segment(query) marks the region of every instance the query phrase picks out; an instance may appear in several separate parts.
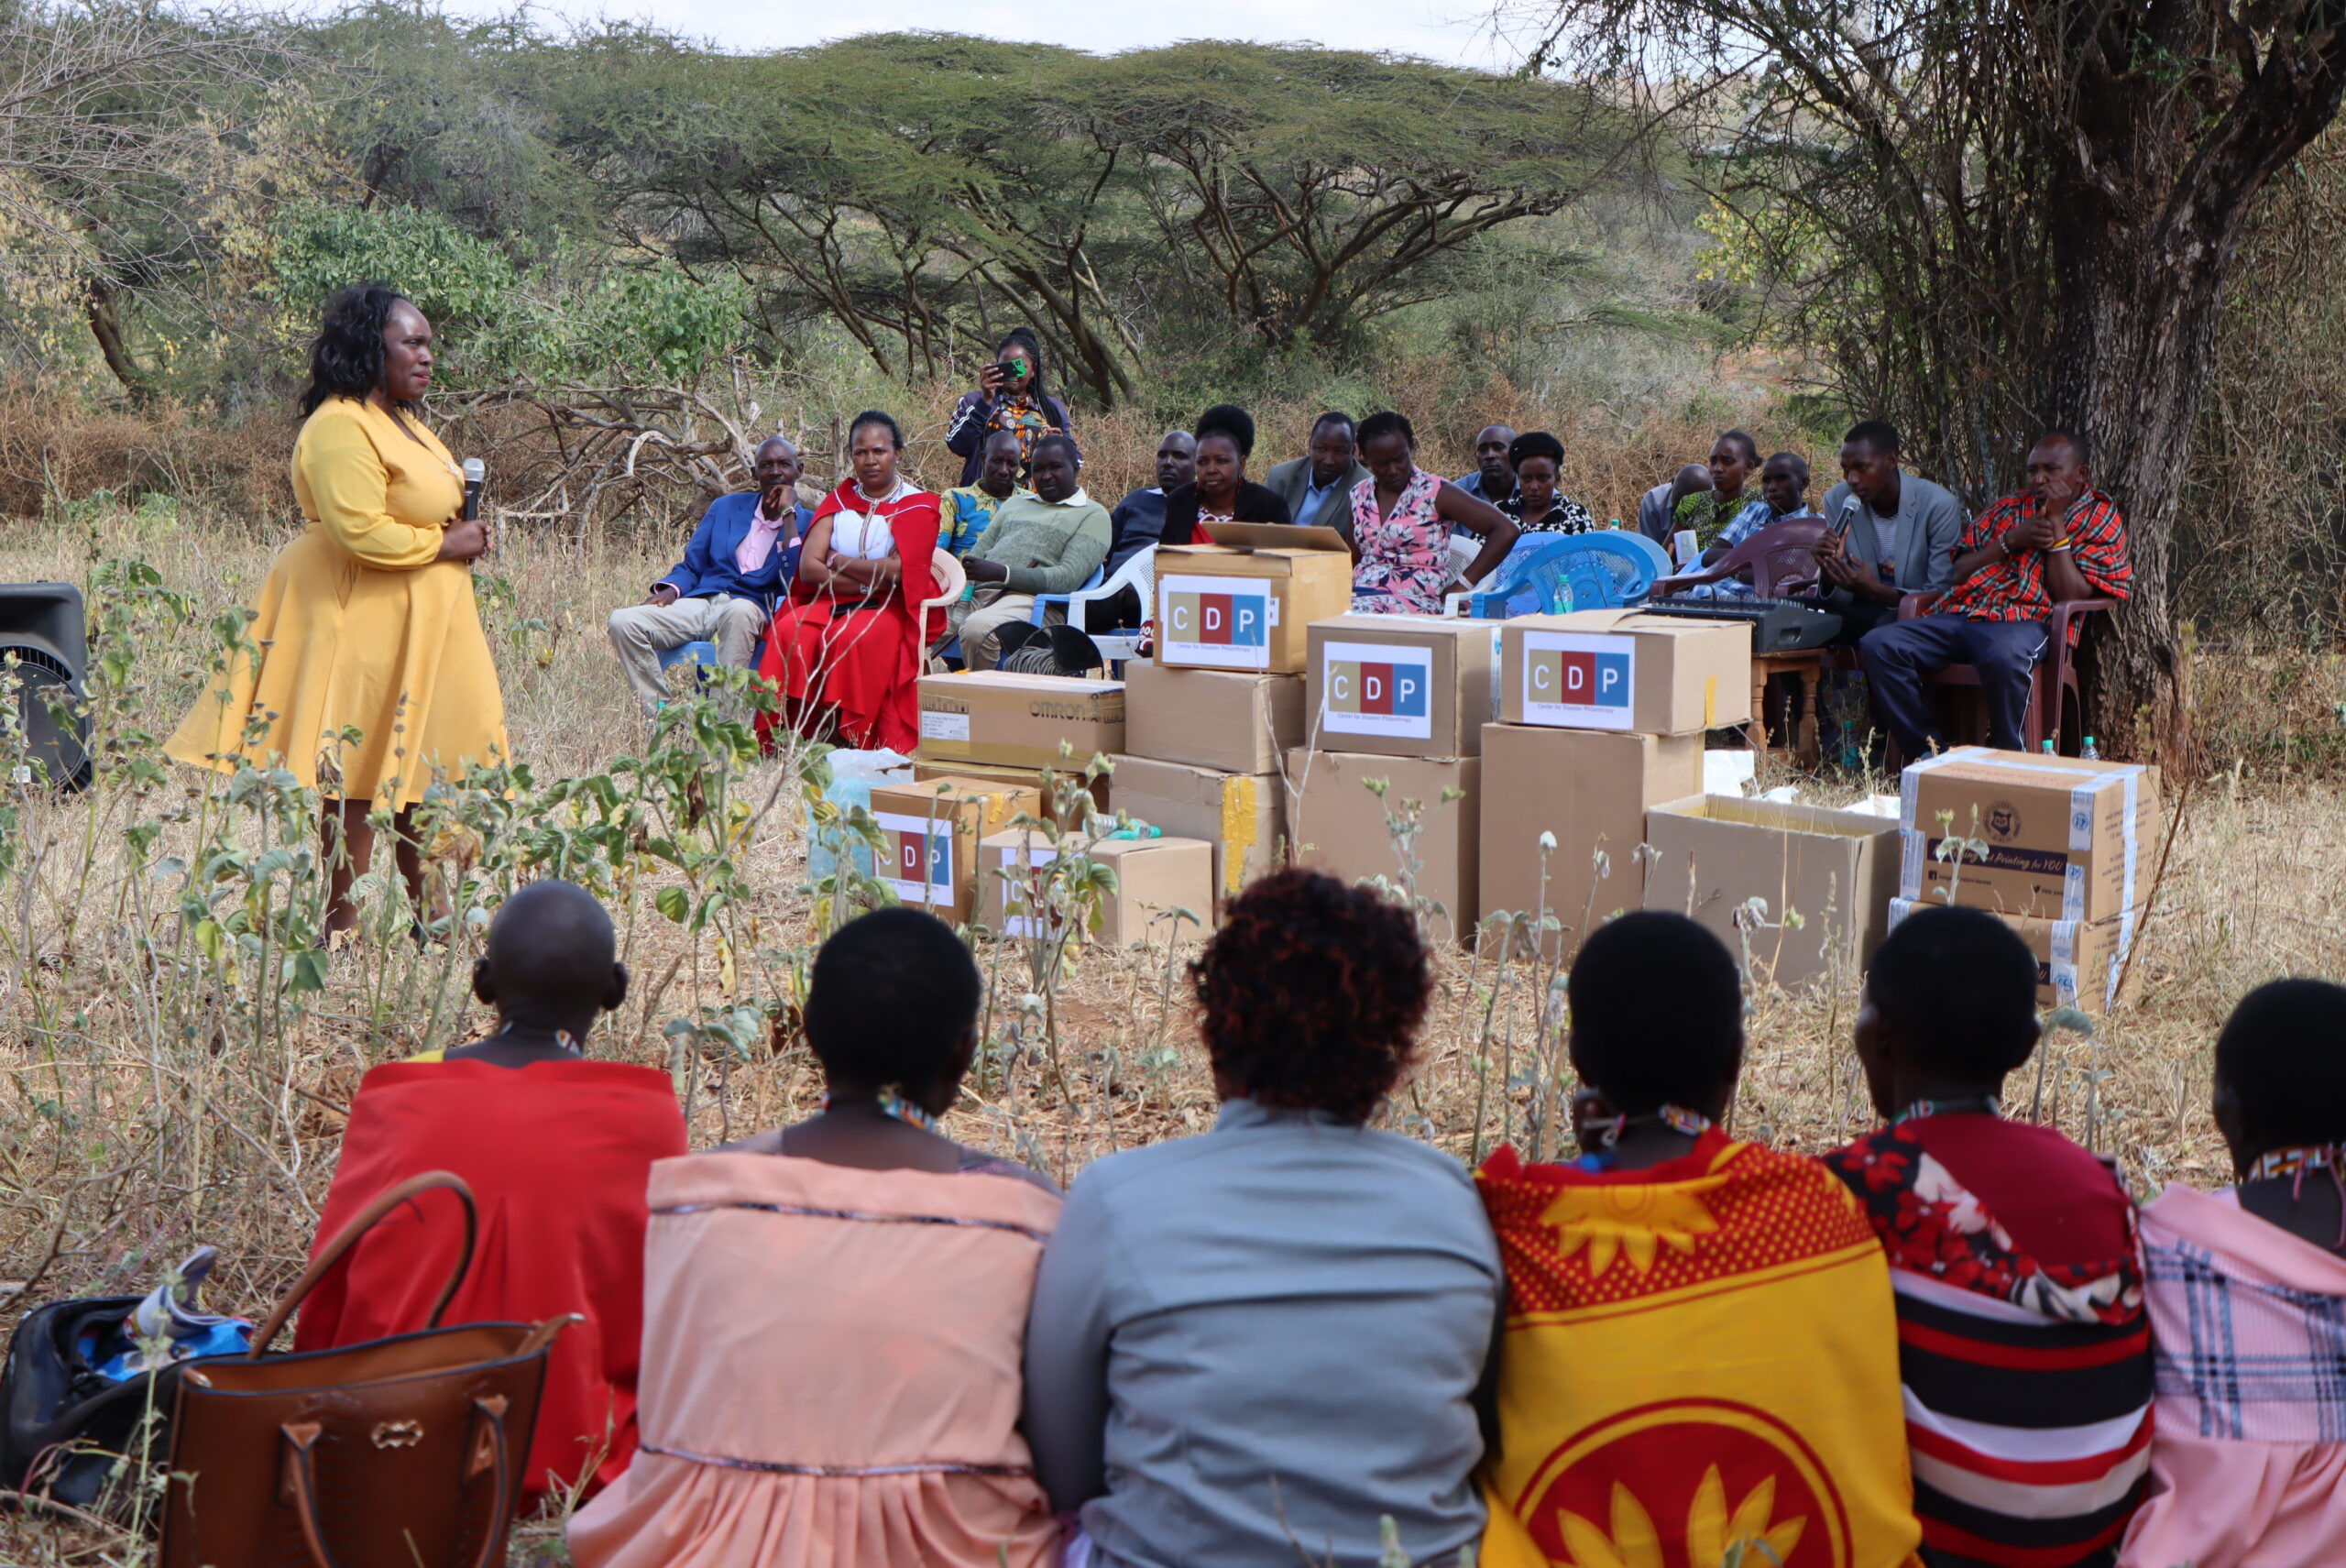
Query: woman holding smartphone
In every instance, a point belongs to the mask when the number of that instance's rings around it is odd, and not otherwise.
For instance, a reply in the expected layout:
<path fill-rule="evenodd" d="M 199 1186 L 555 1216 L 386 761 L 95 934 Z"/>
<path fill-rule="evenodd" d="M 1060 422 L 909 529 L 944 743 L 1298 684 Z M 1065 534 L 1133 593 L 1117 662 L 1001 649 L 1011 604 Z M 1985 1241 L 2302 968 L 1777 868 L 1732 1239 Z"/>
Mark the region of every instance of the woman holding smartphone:
<path fill-rule="evenodd" d="M 948 448 L 964 459 L 960 486 L 975 484 L 982 472 L 985 443 L 996 432 L 1008 432 L 1018 440 L 1020 452 L 1019 478 L 1025 479 L 1035 444 L 1049 433 L 1071 433 L 1071 422 L 1065 404 L 1047 391 L 1040 344 L 1032 330 L 1022 325 L 1010 331 L 998 344 L 996 360 L 981 369 L 975 389 L 960 397 L 946 435 Z"/>

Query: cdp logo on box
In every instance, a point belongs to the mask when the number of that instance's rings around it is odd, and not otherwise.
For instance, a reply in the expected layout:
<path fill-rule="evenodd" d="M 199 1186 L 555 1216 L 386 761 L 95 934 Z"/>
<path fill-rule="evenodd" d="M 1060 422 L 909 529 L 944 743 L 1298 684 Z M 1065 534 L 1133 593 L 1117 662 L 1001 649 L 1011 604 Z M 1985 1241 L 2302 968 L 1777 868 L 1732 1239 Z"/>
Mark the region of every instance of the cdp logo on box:
<path fill-rule="evenodd" d="M 1171 663 L 1235 669 L 1268 668 L 1272 630 L 1277 620 L 1276 599 L 1266 587 L 1225 577 L 1167 577 L 1159 581 L 1159 614 L 1157 630 L 1161 660 Z"/>
<path fill-rule="evenodd" d="M 877 876 L 903 900 L 916 905 L 950 905 L 953 901 L 953 821 L 933 821 L 887 813 L 874 814 L 881 831 L 880 863 L 876 868 Z"/>
<path fill-rule="evenodd" d="M 1323 706 L 1321 728 L 1335 733 L 1431 738 L 1431 652 L 1427 650 L 1387 645 L 1331 642 L 1321 655 Z"/>
<path fill-rule="evenodd" d="M 1634 648 L 1624 640 L 1530 632 L 1525 645 L 1522 696 L 1527 722 L 1585 728 L 1630 729 L 1634 695 Z"/>

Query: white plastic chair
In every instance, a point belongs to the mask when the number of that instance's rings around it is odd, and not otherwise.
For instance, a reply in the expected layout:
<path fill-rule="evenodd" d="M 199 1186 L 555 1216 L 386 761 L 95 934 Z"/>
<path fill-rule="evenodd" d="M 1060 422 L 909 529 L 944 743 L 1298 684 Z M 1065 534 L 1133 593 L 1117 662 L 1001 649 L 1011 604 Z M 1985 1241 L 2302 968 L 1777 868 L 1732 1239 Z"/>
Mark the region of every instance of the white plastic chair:
<path fill-rule="evenodd" d="M 938 594 L 921 603 L 917 623 L 925 629 L 927 613 L 933 610 L 947 609 L 960 599 L 967 586 L 966 572 L 960 560 L 944 549 L 937 549 L 932 554 L 931 570 L 938 584 Z M 930 652 L 931 660 L 937 663 L 958 652 L 959 632 L 949 630 Z"/>
<path fill-rule="evenodd" d="M 1131 660 L 1139 639 L 1137 630 L 1092 634 L 1087 628 L 1083 606 L 1110 599 L 1129 588 L 1137 595 L 1143 620 L 1152 618 L 1154 600 L 1154 548 L 1138 549 L 1111 576 L 1095 586 L 1068 595 L 1067 623 L 1085 630 L 1112 666 Z"/>

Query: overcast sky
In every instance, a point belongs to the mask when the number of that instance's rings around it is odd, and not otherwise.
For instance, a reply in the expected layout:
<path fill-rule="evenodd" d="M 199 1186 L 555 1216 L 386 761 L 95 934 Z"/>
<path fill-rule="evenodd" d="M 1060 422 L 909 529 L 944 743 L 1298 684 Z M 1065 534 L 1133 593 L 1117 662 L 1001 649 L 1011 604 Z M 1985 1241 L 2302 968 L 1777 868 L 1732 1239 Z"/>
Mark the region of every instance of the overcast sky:
<path fill-rule="evenodd" d="M 1335 47 L 1388 50 L 1481 68 L 1512 67 L 1520 55 L 1491 36 L 1488 0 L 1197 0 L 1172 5 L 1125 0 L 899 0 L 878 5 L 775 5 L 770 0 L 557 0 L 532 7 L 539 15 L 641 18 L 740 51 L 798 46 L 876 29 L 951 31 L 1069 45 L 1104 53 L 1201 37 L 1268 41 L 1302 40 Z M 452 11 L 495 15 L 510 7 L 486 0 L 454 0 Z"/>

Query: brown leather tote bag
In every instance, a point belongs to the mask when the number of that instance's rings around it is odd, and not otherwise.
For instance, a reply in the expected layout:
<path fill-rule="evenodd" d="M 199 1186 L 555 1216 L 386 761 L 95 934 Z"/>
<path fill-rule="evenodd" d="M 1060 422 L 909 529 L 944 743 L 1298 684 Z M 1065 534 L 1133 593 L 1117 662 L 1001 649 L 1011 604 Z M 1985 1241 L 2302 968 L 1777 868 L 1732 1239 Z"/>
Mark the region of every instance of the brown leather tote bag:
<path fill-rule="evenodd" d="M 181 1380 L 171 1430 L 170 1469 L 159 1560 L 160 1568 L 501 1568 L 531 1447 L 549 1350 L 570 1315 L 536 1324 L 478 1323 L 443 1328 L 439 1321 L 468 1270 L 478 1227 L 473 1194 L 458 1176 L 435 1170 L 387 1190 L 319 1255 L 253 1339 L 250 1356 L 191 1363 Z M 327 1351 L 265 1357 L 264 1353 L 305 1297 L 384 1215 L 422 1192 L 446 1188 L 461 1199 L 466 1222 L 463 1249 L 422 1331 Z"/>

